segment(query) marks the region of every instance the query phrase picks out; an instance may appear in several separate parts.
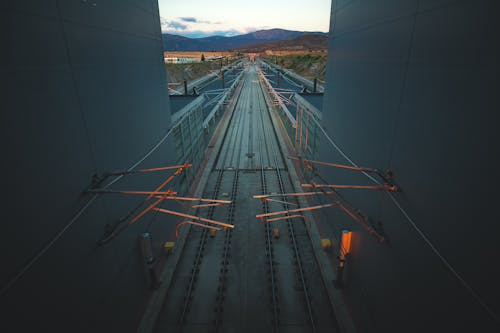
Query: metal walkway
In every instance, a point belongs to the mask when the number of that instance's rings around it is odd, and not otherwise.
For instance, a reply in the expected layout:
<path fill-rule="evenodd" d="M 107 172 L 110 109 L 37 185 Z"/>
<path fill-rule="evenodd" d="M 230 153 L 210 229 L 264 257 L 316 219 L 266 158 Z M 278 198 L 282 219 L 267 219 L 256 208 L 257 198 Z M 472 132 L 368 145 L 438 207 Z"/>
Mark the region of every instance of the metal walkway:
<path fill-rule="evenodd" d="M 155 332 L 336 332 L 336 322 L 303 218 L 285 219 L 270 223 L 262 222 L 255 218 L 257 214 L 298 208 L 298 202 L 280 196 L 274 201 L 260 201 L 251 197 L 257 194 L 281 194 L 295 191 L 277 137 L 279 131 L 275 130 L 261 84 L 255 66 L 249 66 L 244 76 L 240 95 L 236 94 L 234 98 L 238 98 L 220 148 L 214 151 L 218 154 L 205 187 L 203 197 L 233 201 L 229 206 L 199 208 L 197 215 L 235 225 L 234 229 L 211 234 L 209 230 L 200 228 L 191 228 L 160 312 L 155 324 Z"/>

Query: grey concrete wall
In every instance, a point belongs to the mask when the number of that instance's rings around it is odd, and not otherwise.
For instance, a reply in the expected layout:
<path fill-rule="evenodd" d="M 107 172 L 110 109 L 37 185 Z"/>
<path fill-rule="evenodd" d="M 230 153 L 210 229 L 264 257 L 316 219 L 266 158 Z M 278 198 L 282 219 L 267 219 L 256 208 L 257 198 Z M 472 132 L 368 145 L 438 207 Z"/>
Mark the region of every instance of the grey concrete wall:
<path fill-rule="evenodd" d="M 133 332 L 149 295 L 137 244 L 137 234 L 151 229 L 157 251 L 162 242 L 171 237 L 168 219 L 151 214 L 108 244 L 99 247 L 95 244 L 103 235 L 106 224 L 112 224 L 129 212 L 141 199 L 133 197 L 100 196 L 70 225 L 75 215 L 92 196 L 82 193 L 90 184 L 92 175 L 128 168 L 146 154 L 166 133 L 170 126 L 170 117 L 157 1 L 85 0 L 53 1 L 2 1 L 0 8 L 0 101 L 2 212 L 0 239 L 1 285 L 4 292 L 0 297 L 1 314 L 0 332 L 22 332 L 36 330 L 42 332 Z M 126 177 L 112 186 L 121 189 L 151 189 L 167 177 L 165 173 Z M 144 161 L 139 167 L 153 167 L 172 164 L 175 158 L 170 138 Z M 40 253 L 65 226 L 69 226 L 59 239 L 45 252 Z M 23 275 L 18 275 L 33 258 L 38 258 Z M 8 284 L 17 276 L 16 283 Z"/>
<path fill-rule="evenodd" d="M 496 315 L 500 316 L 500 275 L 498 267 L 500 260 L 499 223 L 496 211 L 499 181 L 497 171 L 499 133 L 495 114 L 499 107 L 499 55 L 496 31 L 500 28 L 497 1 L 417 1 L 413 0 L 355 1 L 333 1 L 329 43 L 328 71 L 322 121 L 329 134 L 346 153 L 361 166 L 392 170 L 396 181 L 403 191 L 394 195 L 418 227 L 446 260 Z M 380 244 L 339 211 L 331 209 L 326 217 L 338 236 L 339 229 L 347 228 L 354 231 L 353 248 L 346 277 L 345 296 L 360 332 L 498 332 L 500 327 L 441 260 L 386 194 L 352 190 L 343 192 L 355 206 L 381 224 L 391 242 Z M 355 172 L 322 168 L 321 173 L 333 184 L 372 184 L 366 177 Z M 347 164 L 346 160 L 325 139 L 320 154 L 320 160 Z"/>

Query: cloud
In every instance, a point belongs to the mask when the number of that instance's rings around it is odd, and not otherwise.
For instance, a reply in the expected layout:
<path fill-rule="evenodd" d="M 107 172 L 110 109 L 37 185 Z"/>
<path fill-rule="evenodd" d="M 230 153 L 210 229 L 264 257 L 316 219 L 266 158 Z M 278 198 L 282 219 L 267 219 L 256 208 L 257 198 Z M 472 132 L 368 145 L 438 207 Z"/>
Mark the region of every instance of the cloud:
<path fill-rule="evenodd" d="M 164 18 L 161 18 L 161 27 L 163 31 L 182 31 L 188 29 L 188 25 L 182 23 L 177 21 L 170 21 Z"/>
<path fill-rule="evenodd" d="M 254 32 L 260 30 L 269 29 L 269 27 L 267 26 L 262 26 L 258 27 L 252 26 L 254 27 L 245 27 L 241 29 L 241 32 L 245 34 L 248 33 Z"/>
<path fill-rule="evenodd" d="M 185 30 L 189 27 L 188 26 L 179 22 L 173 21 L 172 21 L 167 24 L 167 27 L 172 28 L 176 30 Z"/>
<path fill-rule="evenodd" d="M 185 17 L 178 17 L 174 19 L 168 19 L 164 17 L 161 17 L 161 28 L 164 33 L 170 33 L 191 38 L 199 38 L 213 36 L 221 36 L 228 37 L 253 32 L 265 28 L 256 26 L 248 27 L 244 27 L 237 29 L 229 27 L 226 29 L 222 26 L 223 22 L 216 22 L 206 21 L 196 17 L 187 16 Z"/>
<path fill-rule="evenodd" d="M 197 18 L 193 17 L 181 17 L 179 18 L 181 21 L 195 23 L 199 22 Z"/>
<path fill-rule="evenodd" d="M 193 38 L 200 38 L 214 36 L 220 36 L 229 37 L 242 34 L 242 32 L 238 30 L 233 29 L 227 30 L 211 30 L 207 31 L 201 30 L 191 30 L 187 29 L 189 30 L 177 31 L 171 31 L 175 34 L 186 37 Z M 167 32 L 169 31 L 165 31 L 163 32 Z"/>
<path fill-rule="evenodd" d="M 219 24 L 223 23 L 218 21 L 216 22 L 215 22 L 207 20 L 203 20 L 195 17 L 179 17 L 178 19 L 184 22 L 198 24 Z"/>

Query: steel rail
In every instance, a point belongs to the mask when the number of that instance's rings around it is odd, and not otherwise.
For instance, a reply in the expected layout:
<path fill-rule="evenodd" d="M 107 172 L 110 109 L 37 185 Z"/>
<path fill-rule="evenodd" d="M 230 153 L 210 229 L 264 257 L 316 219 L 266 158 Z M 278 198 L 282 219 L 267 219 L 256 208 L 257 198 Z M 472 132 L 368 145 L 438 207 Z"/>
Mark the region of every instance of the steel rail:
<path fill-rule="evenodd" d="M 292 222 L 292 217 L 290 217 L 286 220 L 289 228 L 289 232 L 296 258 L 298 267 L 299 275 L 306 303 L 309 320 L 311 327 L 313 333 L 316 332 L 315 322 L 313 314 L 311 301 L 304 275 L 304 270 L 302 265 L 300 253 L 297 242 L 294 225 Z M 281 200 L 287 202 L 287 197 L 282 194 L 286 194 L 281 173 L 276 156 L 281 156 L 284 160 L 284 156 L 282 153 L 280 148 L 278 152 L 273 152 L 275 169 L 278 180 L 279 190 L 282 195 Z M 303 210 L 299 209 L 288 210 L 288 203 L 284 203 L 283 207 L 287 210 L 286 215 L 291 215 L 288 213 L 294 211 L 299 212 Z M 272 125 L 271 113 L 270 115 L 271 110 L 267 107 L 267 114 L 269 121 Z M 275 138 L 277 137 L 276 129 L 271 125 Z M 266 131 L 264 131 L 264 137 L 266 137 L 270 134 Z M 261 85 L 261 93 L 264 94 L 264 92 Z M 269 223 L 266 223 L 266 227 L 269 227 Z M 313 207 L 309 207 L 310 210 Z"/>
<path fill-rule="evenodd" d="M 279 318 L 276 276 L 274 270 L 274 265 L 272 243 L 272 237 L 271 228 L 267 222 L 264 227 L 265 228 L 266 246 L 269 269 L 269 280 L 271 284 L 271 296 L 273 316 L 273 327 L 275 333 L 279 333 Z M 261 191 L 262 195 L 266 195 L 268 192 L 265 171 L 264 167 L 263 148 L 265 149 L 269 160 L 269 156 L 267 139 L 262 112 L 259 112 L 263 135 L 263 141 L 260 141 L 261 151 L 260 155 L 261 163 L 260 173 L 261 183 Z M 269 206 L 267 201 L 262 201 L 262 208 L 265 213 L 269 213 Z"/>
<path fill-rule="evenodd" d="M 232 230 L 226 230 L 225 234 L 223 250 L 219 280 L 219 285 L 217 289 L 217 293 L 216 300 L 217 303 L 216 308 L 216 314 L 214 322 L 214 331 L 217 332 L 222 322 L 223 305 L 225 300 L 224 293 L 225 293 L 229 261 L 229 256 L 230 246 L 232 235 Z M 227 215 L 226 221 L 229 223 L 234 223 L 234 214 L 236 203 L 239 175 L 239 171 L 236 169 L 234 173 L 231 196 L 231 203 L 228 210 Z"/>
<path fill-rule="evenodd" d="M 178 327 L 180 332 L 182 332 L 184 323 L 186 322 L 186 317 L 193 297 L 199 270 L 204 254 L 205 245 L 207 241 L 209 231 L 204 228 L 201 234 L 190 277 L 178 320 Z M 214 200 L 218 197 L 222 184 L 222 180 L 225 173 L 224 166 L 228 160 L 227 142 L 233 142 L 234 138 L 237 133 L 232 129 L 228 128 L 224 134 L 220 149 L 214 162 L 212 172 L 217 172 L 217 177 L 212 197 Z M 216 206 L 209 206 L 208 219 L 212 219 L 215 211 Z M 234 109 L 228 124 L 230 124 L 236 121 L 234 117 Z M 221 168 L 217 169 L 218 164 Z M 237 97 L 239 99 L 239 93 Z M 221 160 L 223 162 L 219 164 Z"/>
<path fill-rule="evenodd" d="M 202 259 L 208 232 L 205 228 L 200 237 L 198 248 L 192 270 L 185 296 L 184 301 L 181 307 L 181 312 L 178 320 L 179 332 L 182 332 L 183 326 L 192 298 L 193 291 L 194 291 L 197 278 Z M 212 196 L 214 199 L 217 198 L 221 185 L 224 171 L 222 168 L 218 173 L 214 191 Z M 212 218 L 216 207 L 210 207 L 208 214 L 207 213 L 208 218 Z"/>
<path fill-rule="evenodd" d="M 234 175 L 231 190 L 231 203 L 227 212 L 226 222 L 234 224 L 234 218 L 236 206 L 236 200 L 238 191 L 240 159 L 241 159 L 243 144 L 243 135 L 237 135 L 241 132 L 244 132 L 243 127 L 246 113 L 246 109 L 235 109 L 235 112 L 241 113 L 239 114 L 237 127 L 235 132 L 237 140 L 239 138 L 239 143 L 233 149 L 230 162 L 234 169 Z M 222 323 L 222 316 L 224 309 L 225 294 L 230 254 L 232 234 L 232 230 L 226 230 L 225 233 L 219 280 L 219 284 L 217 288 L 216 303 L 215 309 L 214 332 L 218 332 L 219 328 Z M 237 159 L 236 163 L 233 162 L 235 152 Z"/>

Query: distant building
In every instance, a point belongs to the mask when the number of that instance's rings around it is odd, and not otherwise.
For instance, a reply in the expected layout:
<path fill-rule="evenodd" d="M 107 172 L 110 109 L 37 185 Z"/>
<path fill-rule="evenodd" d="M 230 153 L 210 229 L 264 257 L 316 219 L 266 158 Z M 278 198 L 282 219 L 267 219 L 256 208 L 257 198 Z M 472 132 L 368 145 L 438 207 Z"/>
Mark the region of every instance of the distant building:
<path fill-rule="evenodd" d="M 201 61 L 200 58 L 188 57 L 165 57 L 164 60 L 165 63 L 172 63 L 176 64 L 187 63 L 197 63 Z"/>
<path fill-rule="evenodd" d="M 211 56 L 206 58 L 207 61 L 211 61 L 220 59 L 224 59 L 225 57 L 221 55 L 219 56 Z"/>

